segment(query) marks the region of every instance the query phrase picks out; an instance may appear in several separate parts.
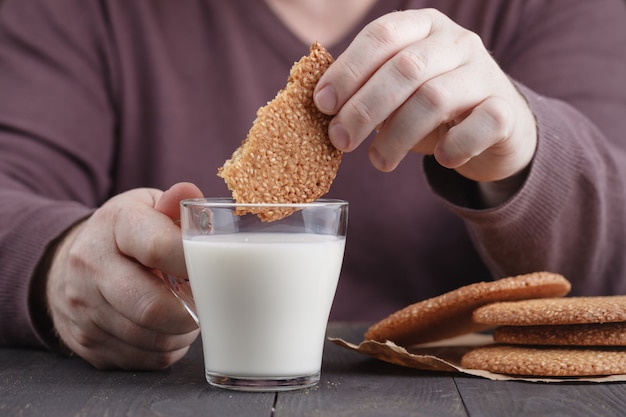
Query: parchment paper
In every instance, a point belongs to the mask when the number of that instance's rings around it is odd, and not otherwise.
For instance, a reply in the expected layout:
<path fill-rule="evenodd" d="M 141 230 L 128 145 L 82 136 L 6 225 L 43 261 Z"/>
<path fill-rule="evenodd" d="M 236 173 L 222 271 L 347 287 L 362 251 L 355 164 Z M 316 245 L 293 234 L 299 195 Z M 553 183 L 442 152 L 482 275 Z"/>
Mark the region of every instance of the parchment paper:
<path fill-rule="evenodd" d="M 614 375 L 598 377 L 567 378 L 545 377 L 522 377 L 493 373 L 480 370 L 464 368 L 460 364 L 462 355 L 474 347 L 493 344 L 493 339 L 491 335 L 474 333 L 448 339 L 442 341 L 405 348 L 388 341 L 384 343 L 375 341 L 364 341 L 357 345 L 346 341 L 340 338 L 328 338 L 332 342 L 343 347 L 389 363 L 411 368 L 434 371 L 456 372 L 486 378 L 492 380 L 513 380 L 533 382 L 555 383 L 560 382 L 619 382 L 626 381 L 626 375 Z"/>

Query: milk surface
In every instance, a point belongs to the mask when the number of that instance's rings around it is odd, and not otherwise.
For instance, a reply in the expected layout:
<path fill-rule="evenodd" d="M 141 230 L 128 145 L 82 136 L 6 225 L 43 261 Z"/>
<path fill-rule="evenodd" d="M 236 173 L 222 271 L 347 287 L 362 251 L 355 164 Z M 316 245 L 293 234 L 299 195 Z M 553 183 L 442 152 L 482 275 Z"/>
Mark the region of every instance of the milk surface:
<path fill-rule="evenodd" d="M 299 233 L 236 233 L 238 234 L 201 236 L 183 240 L 187 268 L 200 322 L 205 365 L 208 372 L 241 377 L 283 377 L 307 375 L 320 370 L 325 331 L 340 272 L 346 239 L 333 236 Z"/>

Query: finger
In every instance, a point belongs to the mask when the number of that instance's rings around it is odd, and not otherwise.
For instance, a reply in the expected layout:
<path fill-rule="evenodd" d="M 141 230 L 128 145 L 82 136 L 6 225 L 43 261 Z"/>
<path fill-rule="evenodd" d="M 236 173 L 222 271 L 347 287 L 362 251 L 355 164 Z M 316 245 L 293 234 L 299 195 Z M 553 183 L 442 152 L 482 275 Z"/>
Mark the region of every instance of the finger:
<path fill-rule="evenodd" d="M 204 196 L 198 187 L 190 183 L 177 183 L 168 190 L 162 193 L 150 192 L 150 199 L 143 196 L 142 205 L 133 200 L 128 203 L 129 208 L 122 207 L 116 211 L 121 214 L 116 218 L 114 232 L 114 240 L 121 252 L 136 259 L 142 264 L 148 267 L 162 270 L 177 276 L 186 276 L 186 271 L 180 268 L 180 261 L 182 257 L 182 249 L 180 228 L 170 220 L 180 218 L 180 210 L 179 205 L 181 200 L 191 198 L 199 198 Z"/>
<path fill-rule="evenodd" d="M 477 83 L 467 83 L 467 74 L 473 70 L 468 66 L 464 66 L 452 71 L 448 72 L 427 81 L 386 121 L 370 146 L 370 158 L 375 167 L 386 172 L 393 170 L 410 151 L 420 151 L 424 153 L 434 152 L 435 147 L 434 142 L 447 133 L 447 123 L 460 118 L 483 100 L 487 93 L 487 86 Z"/>
<path fill-rule="evenodd" d="M 422 85 L 430 79 L 452 71 L 464 64 L 468 58 L 465 53 L 468 48 L 458 48 L 456 38 L 445 33 L 439 32 L 419 42 L 408 46 L 389 59 L 345 104 L 333 120 L 329 129 L 331 136 L 335 136 L 333 131 L 339 124 L 348 137 L 347 151 L 352 150 L 362 143 L 376 127 L 388 118 Z"/>
<path fill-rule="evenodd" d="M 159 277 L 132 260 L 125 260 L 120 263 L 114 279 L 103 280 L 100 284 L 100 289 L 102 296 L 111 307 L 113 311 L 123 316 L 129 321 L 140 327 L 151 331 L 168 334 L 184 334 L 192 331 L 198 327 L 177 298 L 172 294 Z M 112 329 L 121 322 L 113 322 L 114 316 L 109 321 L 100 317 L 99 322 L 108 332 L 122 336 Z"/>
<path fill-rule="evenodd" d="M 67 346 L 76 354 L 82 357 L 99 368 L 152 369 L 158 369 L 169 365 L 179 358 L 177 354 L 172 355 L 172 352 L 184 351 L 197 337 L 199 330 L 196 329 L 188 333 L 177 335 L 164 334 L 143 329 L 126 320 L 110 308 L 101 308 L 98 313 L 91 309 L 80 315 L 73 315 L 73 319 L 63 320 L 64 340 Z M 114 320 L 110 318 L 119 318 Z"/>
<path fill-rule="evenodd" d="M 193 340 L 197 325 L 178 301 L 165 286 L 160 279 L 133 260 L 116 254 L 116 261 L 106 262 L 106 268 L 100 270 L 94 280 L 81 280 L 72 285 L 67 285 L 63 296 L 67 298 L 64 309 L 57 310 L 55 323 L 59 332 L 70 349 L 84 357 L 91 350 L 99 351 L 100 355 L 91 353 L 93 360 L 106 353 L 103 346 L 107 344 L 109 339 L 118 339 L 141 350 L 160 351 L 178 350 Z M 92 281 L 97 283 L 93 290 L 84 284 Z"/>
<path fill-rule="evenodd" d="M 151 317 L 147 327 L 142 326 L 142 322 L 134 322 L 108 304 L 97 309 L 92 309 L 89 313 L 89 320 L 106 334 L 106 337 L 111 337 L 121 340 L 130 345 L 143 350 L 159 352 L 164 351 L 178 350 L 192 343 L 197 335 L 198 329 L 187 313 L 181 314 L 178 305 L 174 305 L 170 315 L 164 318 L 168 325 L 160 323 L 154 324 L 155 318 Z M 163 332 L 156 329 L 164 328 Z M 167 298 L 172 298 L 168 293 Z M 175 320 L 172 316 L 177 316 Z"/>
<path fill-rule="evenodd" d="M 365 82 L 380 66 L 400 50 L 419 39 L 423 39 L 430 33 L 433 23 L 434 13 L 426 11 L 410 10 L 412 11 L 395 12 L 381 17 L 368 24 L 322 76 L 315 89 L 314 96 L 316 104 L 321 111 L 328 114 L 335 114 L 343 105 Z"/>
<path fill-rule="evenodd" d="M 177 350 L 164 352 L 154 352 L 138 349 L 122 343 L 112 343 L 114 339 L 109 339 L 107 345 L 103 347 L 105 349 L 103 355 L 99 355 L 89 362 L 98 369 L 104 370 L 109 369 L 118 369 L 144 371 L 159 370 L 166 369 L 184 357 L 189 350 L 189 346 Z"/>
<path fill-rule="evenodd" d="M 186 272 L 182 244 L 182 237 L 180 228 L 173 222 L 172 218 L 151 206 L 134 204 L 125 211 L 119 210 L 124 215 L 119 215 L 114 225 L 114 240 L 120 252 L 129 257 L 137 260 L 141 265 L 153 269 L 157 269 L 175 276 L 186 277 Z M 174 210 L 172 208 L 174 199 L 166 191 L 161 199 L 166 199 L 161 206 L 172 215 Z"/>
<path fill-rule="evenodd" d="M 106 331 L 107 338 L 113 338 L 119 340 L 128 345 L 140 350 L 148 352 L 165 352 L 177 350 L 187 347 L 194 341 L 199 333 L 199 330 L 197 326 L 192 330 L 186 333 L 179 333 L 175 334 L 158 332 L 140 327 L 119 315 L 115 315 L 116 320 L 110 317 L 104 318 L 102 325 L 106 327 L 110 331 Z"/>
<path fill-rule="evenodd" d="M 70 340 L 75 341 L 72 351 L 99 369 L 156 370 L 166 368 L 182 358 L 189 349 L 189 344 L 174 350 L 148 350 L 133 346 L 94 327 L 87 333 L 75 326 L 76 331 Z M 177 345 L 185 343 L 173 343 Z"/>
<path fill-rule="evenodd" d="M 489 97 L 474 108 L 470 115 L 448 132 L 437 145 L 434 155 L 440 165 L 448 168 L 456 169 L 465 176 L 476 181 L 493 181 L 507 177 L 518 169 L 510 165 L 516 159 L 508 155 L 509 148 L 504 146 L 497 147 L 497 145 L 506 141 L 511 137 L 514 125 L 513 111 L 507 101 L 498 97 Z M 494 161 L 505 160 L 506 164 L 501 167 L 494 165 Z M 489 172 L 489 178 L 483 178 L 479 172 Z M 500 153 L 499 158 L 493 158 L 495 153 Z M 489 163 L 489 167 L 480 166 Z M 510 153 L 515 149 L 510 147 Z"/>
<path fill-rule="evenodd" d="M 186 199 L 203 197 L 201 190 L 195 185 L 191 183 L 182 182 L 174 185 L 166 191 L 163 194 L 156 204 L 155 209 L 165 214 L 172 219 L 180 219 L 180 201 Z"/>

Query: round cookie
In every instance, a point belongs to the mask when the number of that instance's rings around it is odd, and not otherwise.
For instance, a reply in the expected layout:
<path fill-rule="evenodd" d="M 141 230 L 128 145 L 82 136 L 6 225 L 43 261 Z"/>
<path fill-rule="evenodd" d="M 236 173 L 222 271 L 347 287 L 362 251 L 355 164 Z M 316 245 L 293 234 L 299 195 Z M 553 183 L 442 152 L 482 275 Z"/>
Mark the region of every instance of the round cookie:
<path fill-rule="evenodd" d="M 389 340 L 397 344 L 406 346 L 439 340 L 467 333 L 484 330 L 489 327 L 472 322 L 472 312 L 480 306 L 498 301 L 548 297 L 558 297 L 566 295 L 570 290 L 571 284 L 561 275 L 548 272 L 537 272 L 488 282 L 481 282 L 464 286 L 439 296 L 410 305 L 394 313 L 370 327 L 365 334 L 365 340 L 375 340 L 383 342 Z"/>
<path fill-rule="evenodd" d="M 626 346 L 626 322 L 620 322 L 618 323 L 590 324 L 556 325 L 532 326 L 502 326 L 495 329 L 493 333 L 493 340 L 499 343 L 526 345 L 581 346 Z"/>
<path fill-rule="evenodd" d="M 556 348 L 528 347 L 504 345 L 493 345 L 476 348 L 462 356 L 461 365 L 466 368 L 485 370 L 490 372 L 511 375 L 545 377 L 575 377 L 626 374 L 626 350 L 606 348 Z"/>
<path fill-rule="evenodd" d="M 342 158 L 342 152 L 333 146 L 328 137 L 328 127 L 331 117 L 320 112 L 313 102 L 313 91 L 320 77 L 333 62 L 333 58 L 318 42 L 311 46 L 309 55 L 302 58 L 292 66 L 286 88 L 281 90 L 271 102 L 260 108 L 248 134 L 240 146 L 218 171 L 218 175 L 224 179 L 237 203 L 301 203 L 312 202 L 328 192 L 335 177 Z M 263 208 L 247 207 L 241 213 L 250 212 L 256 214 L 264 221 L 274 221 L 291 214 L 295 209 L 287 208 L 270 212 Z"/>
<path fill-rule="evenodd" d="M 569 324 L 607 323 L 612 322 L 626 322 L 626 296 L 599 296 L 597 297 L 572 297 L 548 299 L 501 302 L 490 304 L 476 309 L 473 314 L 473 320 L 478 324 L 497 326 L 503 325 L 514 326 Z"/>

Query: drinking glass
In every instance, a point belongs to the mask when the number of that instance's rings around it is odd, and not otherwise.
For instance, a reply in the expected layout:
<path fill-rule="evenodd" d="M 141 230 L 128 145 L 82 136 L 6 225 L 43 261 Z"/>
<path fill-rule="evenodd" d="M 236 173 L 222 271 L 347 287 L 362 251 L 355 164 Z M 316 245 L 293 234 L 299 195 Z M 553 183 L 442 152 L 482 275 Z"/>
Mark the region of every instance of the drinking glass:
<path fill-rule="evenodd" d="M 170 287 L 200 326 L 206 378 L 211 385 L 238 390 L 261 391 L 291 390 L 315 385 L 319 380 L 326 328 L 341 269 L 346 239 L 348 203 L 341 200 L 322 199 L 306 204 L 238 204 L 229 198 L 204 198 L 181 201 L 181 225 L 185 258 L 189 280 L 167 276 Z M 281 214 L 281 220 L 262 221 L 263 215 Z"/>

